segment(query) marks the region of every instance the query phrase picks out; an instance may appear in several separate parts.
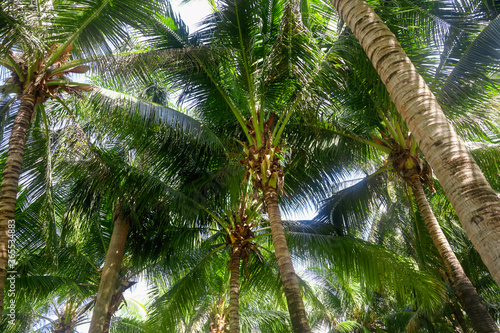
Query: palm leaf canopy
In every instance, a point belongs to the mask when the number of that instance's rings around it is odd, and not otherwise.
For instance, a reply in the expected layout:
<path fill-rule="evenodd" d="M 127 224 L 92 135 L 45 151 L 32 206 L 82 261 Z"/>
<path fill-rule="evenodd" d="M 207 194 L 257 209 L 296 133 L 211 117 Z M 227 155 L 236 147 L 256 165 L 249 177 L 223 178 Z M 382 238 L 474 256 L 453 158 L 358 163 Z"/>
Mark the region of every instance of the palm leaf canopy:
<path fill-rule="evenodd" d="M 322 64 L 317 52 L 321 50 L 312 42 L 312 36 L 302 21 L 300 6 L 295 2 L 222 1 L 218 3 L 218 11 L 206 18 L 201 27 L 195 34 L 187 35 L 182 22 L 172 18 L 167 22 L 163 20 L 149 32 L 150 40 L 156 46 L 154 51 L 132 54 L 117 59 L 117 66 L 122 75 L 129 73 L 139 74 L 143 77 L 150 77 L 152 71 L 168 73 L 166 77 L 173 86 L 179 88 L 179 102 L 185 103 L 199 113 L 206 123 L 217 131 L 231 134 L 240 140 L 245 138 L 242 132 L 248 132 L 244 119 L 266 119 L 274 113 L 281 117 L 293 109 L 301 109 L 312 97 L 305 87 L 313 87 L 314 78 Z M 237 121 L 240 125 L 240 130 L 236 125 Z"/>
<path fill-rule="evenodd" d="M 148 2 L 138 3 L 134 1 L 125 1 L 117 2 L 108 0 L 44 1 L 33 2 L 21 0 L 13 2 L 8 1 L 2 8 L 1 20 L 4 22 L 0 36 L 3 46 L 2 53 L 9 53 L 5 46 L 11 46 L 13 51 L 26 52 L 26 56 L 41 56 L 40 52 L 47 51 L 52 45 L 57 44 L 58 54 L 53 55 L 55 61 L 69 45 L 73 45 L 75 54 L 81 57 L 109 53 L 115 48 L 119 47 L 130 38 L 129 28 L 141 29 L 151 15 L 154 8 L 154 2 Z M 39 54 L 29 54 L 31 52 Z"/>
<path fill-rule="evenodd" d="M 499 4 L 494 1 L 457 1 L 441 2 L 422 0 L 385 1 L 382 5 L 375 5 L 375 10 L 388 24 L 399 40 L 411 59 L 434 91 L 445 112 L 451 116 L 456 116 L 485 103 L 494 95 L 498 93 L 498 69 L 500 58 L 499 49 Z"/>

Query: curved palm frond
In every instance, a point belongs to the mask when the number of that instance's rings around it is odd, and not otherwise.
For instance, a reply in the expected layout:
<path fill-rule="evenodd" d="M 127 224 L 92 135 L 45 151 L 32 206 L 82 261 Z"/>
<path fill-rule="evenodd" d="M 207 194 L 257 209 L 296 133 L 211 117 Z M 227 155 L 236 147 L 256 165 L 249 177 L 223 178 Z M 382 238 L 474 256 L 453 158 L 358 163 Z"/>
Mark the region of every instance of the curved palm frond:
<path fill-rule="evenodd" d="M 288 234 L 293 254 L 304 258 L 308 261 L 316 262 L 321 266 L 327 267 L 334 272 L 338 278 L 347 279 L 351 277 L 357 277 L 362 285 L 373 290 L 378 290 L 384 286 L 392 286 L 388 289 L 403 298 L 410 296 L 409 290 L 415 291 L 415 301 L 430 310 L 438 308 L 443 300 L 442 296 L 443 287 L 440 281 L 427 272 L 416 269 L 416 263 L 409 259 L 390 252 L 384 248 L 352 237 L 337 237 L 306 231 L 311 229 L 310 225 L 303 231 L 296 227 L 289 230 Z"/>
<path fill-rule="evenodd" d="M 500 64 L 499 39 L 500 41 L 500 17 L 497 17 L 488 24 L 474 40 L 463 53 L 451 72 L 448 76 L 438 95 L 440 102 L 450 109 L 459 104 L 471 105 L 469 100 L 473 97 L 474 100 L 482 100 L 491 98 L 491 95 L 498 93 L 498 78 L 496 74 Z M 484 91 L 490 91 L 487 95 Z"/>

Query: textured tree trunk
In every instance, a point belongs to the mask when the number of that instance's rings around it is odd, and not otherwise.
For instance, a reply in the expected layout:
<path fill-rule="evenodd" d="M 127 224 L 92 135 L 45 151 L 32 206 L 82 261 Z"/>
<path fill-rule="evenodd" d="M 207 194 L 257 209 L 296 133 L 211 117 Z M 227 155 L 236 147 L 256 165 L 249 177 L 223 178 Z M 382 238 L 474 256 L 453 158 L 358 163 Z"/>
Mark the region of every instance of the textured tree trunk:
<path fill-rule="evenodd" d="M 453 313 L 457 321 L 460 326 L 462 333 L 470 333 L 469 327 L 468 326 L 463 316 L 462 311 L 458 305 L 456 305 L 453 301 L 452 305 L 453 309 Z"/>
<path fill-rule="evenodd" d="M 74 332 L 71 322 L 66 324 L 62 323 L 60 321 L 57 326 L 53 332 L 54 333 L 70 333 Z M 61 320 L 64 321 L 64 319 Z"/>
<path fill-rule="evenodd" d="M 481 171 L 447 120 L 436 99 L 405 53 L 393 34 L 374 12 L 367 3 L 361 0 L 331 0 L 339 14 L 357 37 L 388 90 L 396 106 L 443 187 L 457 214 L 464 229 L 496 281 L 500 284 L 500 200 L 485 178 Z"/>
<path fill-rule="evenodd" d="M 228 323 L 225 318 L 226 318 L 227 308 L 224 309 L 221 307 L 223 304 L 222 300 L 221 300 L 217 309 L 218 310 L 216 314 L 211 314 L 211 317 L 210 315 L 212 321 L 210 325 L 210 333 L 228 333 L 227 327 Z"/>
<path fill-rule="evenodd" d="M 451 277 L 451 285 L 454 292 L 468 316 L 476 333 L 500 333 L 500 331 L 483 304 L 473 285 L 466 275 L 460 263 L 451 248 L 428 202 L 419 179 L 412 179 L 411 184 L 418 206 L 434 244 L 438 250 Z"/>
<path fill-rule="evenodd" d="M 119 305 L 120 304 L 114 304 L 115 298 L 117 296 L 116 293 L 115 293 L 112 298 L 111 303 L 110 301 L 110 306 L 107 312 L 103 327 L 103 333 L 109 333 L 110 329 L 111 320 L 115 313 Z"/>
<path fill-rule="evenodd" d="M 111 301 L 116 289 L 116 285 L 118 280 L 118 276 L 120 271 L 128 232 L 130 225 L 129 219 L 124 215 L 120 204 L 116 204 L 114 211 L 114 226 L 102 273 L 101 279 L 92 317 L 89 333 L 103 333 L 105 326 L 106 318 L 111 305 Z"/>
<path fill-rule="evenodd" d="M 239 333 L 239 276 L 241 253 L 241 247 L 236 247 L 232 249 L 230 268 L 231 273 L 230 278 L 230 319 L 229 323 L 230 329 L 230 333 Z"/>
<path fill-rule="evenodd" d="M 110 325 L 112 317 L 115 314 L 110 311 L 108 311 L 103 327 L 103 333 L 109 333 L 110 329 Z"/>
<path fill-rule="evenodd" d="M 36 94 L 29 89 L 22 95 L 18 112 L 13 125 L 9 143 L 8 153 L 2 175 L 2 180 L 0 188 L 0 315 L 3 311 L 4 291 L 6 282 L 8 261 L 8 245 L 10 238 L 8 231 L 9 229 L 9 220 L 14 220 L 20 173 L 22 166 L 25 148 L 27 133 L 36 104 Z M 15 223 L 11 225 L 15 226 Z"/>
<path fill-rule="evenodd" d="M 293 328 L 295 333 L 304 333 L 311 332 L 308 322 L 302 297 L 298 282 L 298 279 L 293 266 L 286 241 L 277 198 L 276 190 L 269 187 L 264 191 L 264 200 L 266 204 L 271 228 L 272 238 L 281 278 L 283 285 Z"/>

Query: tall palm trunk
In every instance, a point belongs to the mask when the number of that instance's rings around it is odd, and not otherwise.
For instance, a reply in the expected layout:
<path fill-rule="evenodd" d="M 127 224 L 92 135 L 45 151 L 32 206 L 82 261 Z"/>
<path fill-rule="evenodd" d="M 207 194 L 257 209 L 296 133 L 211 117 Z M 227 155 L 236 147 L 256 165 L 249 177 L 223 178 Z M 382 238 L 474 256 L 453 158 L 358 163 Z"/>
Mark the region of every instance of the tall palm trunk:
<path fill-rule="evenodd" d="M 231 271 L 230 280 L 230 323 L 229 321 L 230 329 L 230 333 L 239 333 L 239 275 L 241 255 L 241 249 L 238 245 L 232 249 L 230 265 L 230 273 Z"/>
<path fill-rule="evenodd" d="M 286 241 L 278 203 L 276 189 L 268 186 L 264 193 L 264 200 L 266 204 L 271 228 L 272 238 L 281 278 L 283 285 L 293 328 L 295 333 L 304 333 L 311 332 L 308 322 L 303 301 L 298 282 L 298 279 L 293 266 Z"/>
<path fill-rule="evenodd" d="M 433 242 L 441 256 L 446 267 L 451 276 L 451 285 L 455 294 L 465 310 L 470 320 L 475 331 L 479 333 L 493 333 L 495 332 L 500 333 L 500 331 L 483 304 L 473 285 L 466 275 L 460 263 L 451 248 L 431 208 L 423 190 L 419 177 L 412 178 L 409 182 L 414 193 L 418 206 L 430 235 Z"/>
<path fill-rule="evenodd" d="M 127 236 L 130 225 L 129 219 L 124 214 L 120 204 L 116 204 L 114 211 L 114 226 L 102 273 L 101 279 L 92 317 L 89 333 L 102 333 L 105 328 L 105 323 L 111 303 L 116 287 L 124 253 Z"/>
<path fill-rule="evenodd" d="M 500 284 L 500 199 L 488 183 L 481 171 L 447 120 L 436 99 L 405 53 L 393 34 L 364 0 L 330 0 L 340 15 L 356 36 L 384 82 L 397 108 L 434 171 L 454 208 L 464 229 L 496 281 Z"/>
<path fill-rule="evenodd" d="M 10 138 L 7 158 L 3 169 L 2 180 L 0 188 L 0 315 L 3 311 L 4 291 L 6 281 L 8 257 L 8 245 L 10 237 L 8 232 L 9 228 L 9 220 L 14 220 L 19 181 L 19 178 L 23 162 L 27 133 L 36 104 L 36 95 L 29 87 L 21 97 L 21 102 L 12 129 Z"/>

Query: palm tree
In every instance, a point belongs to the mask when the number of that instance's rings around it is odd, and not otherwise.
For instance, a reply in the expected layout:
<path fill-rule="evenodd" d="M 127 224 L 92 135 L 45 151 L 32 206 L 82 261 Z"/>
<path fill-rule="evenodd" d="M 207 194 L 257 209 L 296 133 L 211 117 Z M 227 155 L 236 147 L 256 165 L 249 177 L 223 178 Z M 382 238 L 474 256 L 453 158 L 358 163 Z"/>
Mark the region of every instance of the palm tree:
<path fill-rule="evenodd" d="M 0 227 L 2 231 L 0 237 L 0 313 L 3 308 L 3 293 L 5 284 L 8 252 L 7 247 L 8 238 L 7 223 L 14 218 L 19 181 L 25 148 L 27 132 L 37 109 L 45 116 L 44 103 L 51 98 L 59 99 L 63 93 L 78 94 L 91 88 L 85 83 L 72 82 L 67 75 L 86 72 L 89 68 L 82 64 L 91 60 L 78 60 L 104 53 L 110 53 L 112 48 L 121 45 L 128 37 L 128 27 L 140 28 L 140 21 L 147 21 L 150 16 L 151 2 L 143 2 L 139 5 L 134 1 L 122 2 L 119 6 L 111 1 L 96 0 L 92 1 L 56 2 L 48 1 L 39 1 L 35 6 L 31 1 L 7 2 L 3 4 L 1 14 L 2 28 L 0 34 L 0 63 L 3 75 L 10 70 L 10 76 L 2 87 L 2 101 L 7 100 L 7 108 L 4 112 L 16 114 L 10 135 L 7 158 L 4 165 L 0 193 Z M 13 102 L 16 97 L 21 102 Z"/>
<path fill-rule="evenodd" d="M 171 257 L 159 262 L 156 276 L 152 279 L 156 285 L 155 300 L 151 307 L 151 318 L 145 326 L 147 331 L 172 331 L 187 332 L 205 330 L 215 333 L 249 331 L 258 327 L 263 330 L 267 325 L 282 330 L 289 324 L 282 311 L 275 314 L 270 309 L 268 314 L 264 308 L 266 301 L 276 308 L 277 303 L 285 309 L 284 301 L 279 297 L 283 291 L 275 268 L 276 264 L 273 255 L 270 241 L 264 237 L 270 235 L 262 224 L 258 224 L 260 215 L 256 207 L 246 206 L 244 200 L 237 205 L 244 210 L 227 209 L 225 215 L 220 217 L 210 212 L 214 224 L 201 233 L 194 249 L 189 245 L 180 247 Z M 240 275 L 241 268 L 246 273 Z M 258 304 L 264 299 L 264 304 Z"/>
<path fill-rule="evenodd" d="M 492 332 L 499 331 L 497 326 L 482 303 L 474 287 L 464 271 L 445 236 L 430 206 L 423 189 L 423 184 L 428 184 L 432 189 L 433 187 L 431 180 L 432 175 L 430 169 L 411 147 L 416 147 L 416 143 L 412 143 L 410 138 L 408 146 L 398 144 L 391 149 L 391 154 L 389 158 L 395 171 L 408 185 L 412 190 L 421 214 L 424 219 L 426 226 L 435 246 L 438 250 L 445 265 L 450 274 L 451 285 L 455 294 L 464 308 L 470 319 L 475 330 L 479 332 Z"/>
<path fill-rule="evenodd" d="M 123 210 L 119 201 L 115 206 L 113 212 L 114 227 L 107 253 L 105 262 L 102 271 L 101 281 L 93 312 L 93 317 L 89 332 L 108 332 L 110 322 L 105 319 L 114 313 L 112 304 L 115 291 L 115 286 L 122 267 L 122 263 L 127 237 L 131 222 L 128 216 L 130 214 Z"/>
<path fill-rule="evenodd" d="M 200 149 L 207 151 L 209 156 L 219 150 L 219 142 L 206 143 L 212 138 L 209 130 L 200 128 L 199 122 L 179 112 L 155 103 L 137 99 L 123 93 L 102 89 L 86 100 L 90 105 L 74 103 L 72 108 L 76 115 L 71 112 L 66 104 L 48 104 L 46 109 L 56 114 L 69 112 L 72 118 L 70 124 L 56 121 L 48 126 L 38 117 L 27 141 L 28 147 L 34 148 L 26 153 L 26 179 L 20 200 L 22 210 L 16 216 L 20 233 L 23 232 L 24 238 L 17 241 L 26 253 L 41 262 L 40 269 L 17 269 L 21 280 L 39 274 L 50 282 L 40 281 L 41 286 L 57 289 L 62 288 L 56 283 L 66 283 L 70 289 L 75 287 L 70 283 L 73 276 L 61 279 L 59 271 L 53 272 L 49 267 L 67 267 L 59 261 L 59 253 L 68 247 L 68 238 L 74 233 L 85 240 L 84 232 L 90 228 L 82 221 L 101 224 L 103 211 L 113 211 L 111 202 L 126 200 L 129 194 L 134 200 L 134 213 L 140 215 L 140 209 L 148 206 L 152 199 L 158 215 L 159 203 L 154 201 L 158 197 L 147 191 L 155 189 L 163 200 L 176 191 L 162 183 L 158 186 L 158 174 L 150 175 L 138 169 L 139 165 L 145 163 L 154 170 L 168 158 L 170 165 L 161 169 L 161 175 L 167 179 L 175 174 L 178 182 L 183 177 L 192 182 L 199 178 L 190 163 L 203 164 L 197 159 L 189 159 L 186 163 L 186 157 L 198 156 Z M 115 259 L 111 270 L 105 265 L 101 283 L 110 298 L 102 297 L 102 292 L 98 294 L 95 313 L 104 313 L 104 326 L 109 328 L 110 320 L 119 304 L 115 300 L 120 283 L 116 275 L 118 271 L 122 280 L 121 260 Z M 97 249 L 106 252 L 106 237 L 99 228 L 88 232 L 100 236 L 82 246 L 92 252 L 100 242 Z M 127 231 L 116 222 L 113 233 L 122 232 L 121 242 L 114 241 L 116 237 L 111 237 L 111 244 L 109 254 L 116 254 L 112 249 L 124 252 Z M 101 258 L 98 254 L 95 258 L 84 258 L 92 263 L 92 270 L 95 276 L 101 264 Z M 21 223 L 25 214 L 30 215 L 33 226 L 23 230 L 29 223 Z M 93 287 L 99 284 L 99 279 L 81 282 Z M 134 169 L 124 161 L 135 162 L 129 158 L 131 153 L 136 157 Z M 95 116 L 95 109 L 106 110 L 106 115 Z M 151 209 L 146 208 L 145 218 L 151 219 Z M 181 136 L 186 147 L 175 144 Z M 121 216 L 125 216 L 130 227 L 131 216 L 122 212 Z M 148 255 L 135 250 L 135 257 Z M 82 244 L 80 239 L 73 239 L 71 244 Z M 164 217 L 155 217 L 156 221 L 169 221 Z M 119 126 L 113 127 L 114 131 L 108 126 L 115 121 Z M 172 209 L 176 211 L 175 200 L 171 199 Z M 206 163 L 211 164 L 216 160 L 208 157 Z M 143 184 L 151 184 L 151 188 L 144 189 Z M 184 204 L 185 211 L 190 211 L 189 205 Z M 211 201 L 214 197 L 209 195 L 204 198 Z M 95 177 L 95 173 L 101 173 L 101 177 Z M 35 288 L 32 284 L 30 288 L 34 293 Z M 42 261 L 39 254 L 45 254 Z M 73 268 L 73 273 L 81 271 Z M 45 126 L 45 131 L 38 128 Z M 46 239 L 39 234 L 46 234 Z M 142 243 L 135 245 L 142 248 Z M 80 258 L 75 261 L 84 261 Z"/>
<path fill-rule="evenodd" d="M 243 141 L 244 158 L 240 161 L 247 169 L 247 180 L 251 180 L 255 188 L 254 199 L 262 195 L 268 212 L 284 286 L 295 331 L 308 331 L 304 306 L 284 236 L 277 198 L 283 185 L 283 163 L 295 147 L 282 145 L 283 128 L 295 115 L 297 109 L 309 109 L 311 102 L 320 100 L 309 89 L 315 82 L 315 76 L 322 69 L 313 62 L 325 59 L 312 54 L 317 51 L 315 44 L 309 44 L 310 33 L 304 9 L 291 2 L 283 9 L 275 4 L 227 1 L 221 11 L 222 20 L 215 14 L 201 32 L 190 40 L 180 31 L 182 26 L 178 21 L 164 20 L 165 26 L 156 26 L 165 33 L 162 47 L 170 45 L 170 50 L 152 52 L 160 69 L 165 64 L 167 76 L 176 85 L 185 85 L 181 98 L 192 102 L 202 118 L 228 140 Z M 119 247 L 109 247 L 109 253 L 117 254 L 110 279 L 103 278 L 102 291 L 94 312 L 97 317 L 110 319 L 116 306 L 111 299 L 115 291 L 123 254 L 127 249 L 127 237 L 139 234 L 144 235 L 145 230 L 138 230 L 137 215 L 144 215 L 141 225 L 153 226 L 162 216 L 168 222 L 184 220 L 175 210 L 177 197 L 188 197 L 177 187 L 186 184 L 183 189 L 198 198 L 208 201 L 217 190 L 213 187 L 207 192 L 194 185 L 201 181 L 207 188 L 212 184 L 198 177 L 198 173 L 214 175 L 213 170 L 227 162 L 227 157 L 239 156 L 241 147 L 234 149 L 238 153 L 215 157 L 188 149 L 182 150 L 191 142 L 177 130 L 169 146 L 156 137 L 153 130 L 145 134 L 132 134 L 133 139 L 142 138 L 133 144 L 125 140 L 128 128 L 90 136 L 80 142 L 90 149 L 76 159 L 80 175 L 87 172 L 96 179 L 80 183 L 89 200 L 74 204 L 90 211 L 96 202 L 104 202 L 108 216 L 113 212 L 115 223 L 111 243 L 119 237 Z M 227 325 L 226 319 L 229 312 L 231 331 L 239 329 L 236 299 L 238 292 L 241 255 L 249 244 L 246 236 L 252 235 L 249 227 L 245 225 L 243 215 L 240 211 L 227 219 L 233 221 L 226 230 L 231 248 L 231 309 L 227 311 L 224 297 L 220 297 L 215 307 L 214 318 L 219 318 L 221 326 Z M 91 102 L 96 109 L 111 110 L 127 104 L 135 112 L 152 114 L 154 110 L 165 108 L 152 103 L 144 103 L 133 97 L 102 89 Z M 187 152 L 184 158 L 174 158 L 169 166 L 161 165 L 170 157 L 162 151 L 165 147 L 178 151 L 177 155 Z M 120 58 L 146 60 L 144 70 L 150 70 L 151 51 Z M 116 150 L 106 153 L 104 147 L 94 147 L 98 137 L 112 141 Z M 71 91 L 72 86 L 49 78 L 47 89 L 53 86 Z M 152 186 L 155 193 L 151 198 L 146 198 L 141 182 Z M 68 71 L 83 71 L 82 62 L 71 63 Z M 136 236 L 136 245 L 148 238 L 163 237 L 152 232 L 143 238 Z M 174 120 L 170 109 L 166 118 L 182 127 L 188 123 Z M 379 142 L 372 142 L 372 146 L 377 146 L 388 153 L 392 149 Z M 106 119 L 110 125 L 125 126 L 120 119 Z M 407 144 L 403 134 L 396 130 L 393 138 Z M 421 165 L 412 157 L 407 157 L 403 164 Z M 103 276 L 107 275 L 111 255 L 106 259 Z M 134 164 L 114 163 L 117 156 Z M 207 128 L 194 121 L 189 122 L 204 132 Z M 16 90 L 12 84 L 18 79 L 7 82 L 8 89 Z M 127 159 L 127 155 L 138 156 L 140 160 Z M 10 94 L 5 105 L 10 105 L 13 100 Z M 274 125 L 274 113 L 281 119 Z M 408 149 L 414 152 L 416 145 L 409 144 Z M 150 134 L 154 139 L 152 143 L 145 140 Z M 70 229 L 61 222 L 64 233 Z M 155 129 L 158 119 L 152 116 Z M 8 32 L 21 35 L 22 30 Z M 149 167 L 142 171 L 141 162 Z M 11 106 L 21 108 L 22 102 Z M 44 115 L 44 109 L 39 102 L 40 110 Z M 50 140 L 45 150 L 50 151 Z M 54 228 L 55 240 L 59 236 Z M 8 30 L 0 28 L 0 34 Z M 186 211 L 193 205 L 185 205 Z M 58 57 L 55 62 L 65 60 Z M 183 203 L 194 201 L 183 199 Z M 107 116 L 98 115 L 102 120 Z M 233 162 L 241 159 L 234 157 Z"/>
<path fill-rule="evenodd" d="M 216 255 L 223 250 L 229 250 L 229 255 L 228 270 L 230 271 L 229 284 L 229 307 L 225 308 L 226 301 L 222 295 L 217 302 L 216 313 L 213 314 L 213 321 L 211 325 L 211 331 L 218 332 L 223 332 L 229 323 L 229 332 L 240 332 L 240 326 L 239 304 L 240 296 L 240 265 L 243 261 L 244 268 L 248 275 L 249 266 L 252 261 L 252 254 L 261 261 L 264 257 L 259 249 L 260 245 L 255 242 L 258 238 L 271 235 L 265 231 L 270 227 L 264 227 L 260 221 L 260 209 L 261 203 L 251 198 L 248 192 L 248 181 L 238 197 L 234 197 L 235 203 L 225 209 L 223 216 L 219 216 L 205 208 L 203 208 L 211 217 L 216 224 L 217 229 L 210 229 L 211 234 L 216 230 L 215 234 L 208 236 L 203 236 L 208 240 L 204 240 L 201 247 L 198 251 L 203 250 L 203 247 L 213 248 L 183 279 L 197 274 L 195 271 L 202 262 L 207 260 L 212 256 Z M 223 243 L 219 243 L 222 237 Z M 214 240 L 217 244 L 213 245 Z M 229 320 L 226 319 L 229 314 Z"/>
<path fill-rule="evenodd" d="M 46 318 L 54 328 L 52 333 L 71 333 L 76 327 L 85 323 L 86 319 L 86 313 L 92 305 L 92 301 L 86 304 L 80 300 L 74 299 L 69 299 L 68 301 L 60 305 L 53 301 L 53 312 L 57 315 L 57 319 L 53 320 L 49 318 Z"/>
<path fill-rule="evenodd" d="M 445 190 L 457 213 L 463 226 L 495 280 L 500 284 L 500 247 L 498 243 L 500 238 L 500 226 L 497 213 L 500 209 L 500 200 L 487 181 L 472 157 L 445 117 L 436 99 L 405 53 L 392 33 L 364 0 L 354 1 L 332 0 L 332 4 L 360 42 L 388 90 L 398 110 Z"/>
<path fill-rule="evenodd" d="M 214 130 L 242 142 L 244 152 L 241 161 L 254 185 L 256 195 L 262 195 L 269 218 L 279 265 L 294 329 L 298 332 L 310 332 L 298 282 L 286 244 L 277 200 L 283 185 L 283 172 L 280 160 L 286 153 L 279 145 L 285 126 L 296 111 L 311 108 L 317 96 L 308 89 L 312 87 L 322 67 L 322 59 L 316 56 L 320 50 L 314 43 L 301 15 L 301 9 L 297 1 L 286 2 L 283 7 L 277 3 L 261 3 L 249 1 L 225 1 L 219 3 L 219 11 L 208 18 L 200 31 L 189 39 L 180 21 L 174 24 L 176 29 L 159 24 L 151 38 L 159 47 L 156 51 L 136 54 L 118 59 L 119 75 L 133 74 L 148 77 L 153 72 L 164 71 L 169 83 L 181 89 L 179 100 L 188 103 Z M 274 124 L 275 114 L 278 121 Z"/>
<path fill-rule="evenodd" d="M 336 193 L 330 202 L 326 202 L 320 215 L 322 219 L 331 220 L 338 225 L 340 220 L 349 221 L 350 209 L 368 209 L 369 204 L 356 202 L 363 200 L 373 200 L 369 198 L 374 195 L 382 195 L 375 188 L 383 186 L 380 175 L 392 169 L 405 181 L 412 190 L 430 236 L 442 259 L 450 275 L 450 283 L 454 293 L 457 297 L 468 315 L 474 328 L 478 331 L 489 331 L 493 332 L 498 330 L 497 326 L 487 311 L 474 287 L 468 278 L 441 229 L 423 191 L 422 184 L 427 184 L 433 189 L 431 178 L 430 169 L 418 155 L 417 146 L 411 137 L 404 138 L 404 140 L 398 142 L 390 136 L 381 132 L 383 136 L 381 140 L 376 138 L 372 141 L 352 134 L 345 134 L 348 138 L 361 143 L 370 145 L 390 154 L 387 165 L 382 167 L 373 174 L 368 176 L 359 183 Z M 397 123 L 392 123 L 388 119 L 384 120 L 399 133 L 403 133 Z M 345 201 L 354 201 L 346 205 L 351 208 L 343 207 Z M 339 131 L 337 134 L 342 135 Z M 411 194 L 408 198 L 412 198 Z"/>
<path fill-rule="evenodd" d="M 399 124 L 397 115 L 387 115 L 386 108 L 391 110 L 391 104 L 377 86 L 377 82 L 367 80 L 372 74 L 363 63 L 364 57 L 359 58 L 354 44 L 346 51 L 341 50 L 336 52 L 345 59 L 336 60 L 333 56 L 329 60 L 340 70 L 345 71 L 339 84 L 332 84 L 337 99 L 343 103 L 346 110 L 338 113 L 334 118 L 337 124 L 332 124 L 326 129 L 321 129 L 316 124 L 316 133 L 327 137 L 323 141 L 328 142 L 328 137 L 336 139 L 333 149 L 345 151 L 345 146 L 353 147 L 366 145 L 365 160 L 367 156 L 383 161 L 379 158 L 385 154 L 390 154 L 387 165 L 379 165 L 374 167 L 379 169 L 364 181 L 350 189 L 335 194 L 335 200 L 324 209 L 325 219 L 339 223 L 338 218 L 349 221 L 348 214 L 343 214 L 340 202 L 355 200 L 351 205 L 363 210 L 374 209 L 365 203 L 357 203 L 362 199 L 351 196 L 348 192 L 365 191 L 368 199 L 375 192 L 381 192 L 375 187 L 381 187 L 380 180 L 380 175 L 391 169 L 395 169 L 403 179 L 410 174 L 432 186 L 430 169 L 421 159 L 418 154 L 418 146 L 412 137 L 406 135 L 407 131 L 403 125 Z M 493 320 L 483 305 L 472 284 L 465 274 L 449 245 L 444 250 L 442 241 L 444 236 L 441 231 L 442 238 L 437 237 L 436 228 L 440 225 L 434 225 L 431 235 L 435 244 L 440 246 L 440 252 L 451 275 L 452 286 L 461 303 L 466 309 L 476 328 L 480 330 L 485 324 L 491 332 L 497 330 Z M 342 39 L 344 45 L 349 43 L 348 34 L 344 32 Z M 459 286 L 465 286 L 470 293 L 467 297 Z M 351 128 L 346 132 L 339 123 L 343 122 Z M 425 221 L 427 225 L 431 229 L 431 219 Z M 411 172 L 407 169 L 410 164 L 415 169 Z M 363 124 L 354 123 L 354 119 L 359 119 Z M 360 69 L 356 70 L 354 64 L 359 65 Z M 342 153 L 338 153 L 332 158 L 337 158 Z M 377 128 L 382 137 L 378 138 Z M 327 146 L 319 143 L 315 146 Z M 422 203 L 424 198 L 417 198 Z M 323 184 L 328 181 L 320 179 Z M 385 124 L 379 123 L 381 118 Z M 314 144 L 306 144 L 308 148 Z M 303 189 L 310 187 L 301 185 Z M 329 158 L 321 155 L 322 159 Z M 341 118 L 345 112 L 345 119 Z M 350 168 L 347 164 L 343 168 Z M 470 301 L 475 298 L 475 302 Z"/>
<path fill-rule="evenodd" d="M 69 150 L 71 158 L 66 171 L 73 187 L 71 207 L 77 215 L 95 214 L 95 207 L 103 204 L 112 211 L 113 229 L 106 255 L 90 328 L 91 332 L 109 332 L 110 321 L 119 304 L 114 298 L 119 288 L 123 257 L 126 251 L 130 232 L 146 224 L 141 220 L 152 219 L 153 225 L 165 221 L 190 219 L 180 214 L 175 218 L 171 212 L 176 210 L 175 197 L 184 200 L 185 211 L 190 209 L 190 199 L 181 192 L 186 183 L 198 179 L 200 175 L 190 170 L 189 174 L 183 174 L 185 170 L 192 168 L 185 156 L 191 157 L 201 149 L 195 144 L 200 132 L 190 129 L 182 131 L 176 126 L 183 123 L 194 125 L 197 121 L 169 108 L 146 101 L 133 99 L 125 94 L 101 89 L 96 95 L 89 98 L 89 104 L 80 111 L 81 115 L 92 116 L 92 126 L 86 125 L 88 133 L 84 133 L 81 128 L 73 149 Z M 151 111 L 152 107 L 158 112 L 150 118 L 165 116 L 159 126 L 147 116 L 142 122 L 135 117 L 130 117 L 131 110 Z M 177 145 L 164 149 L 165 140 L 175 140 L 177 136 L 182 137 L 187 145 L 191 139 L 191 146 L 183 150 Z M 91 113 L 96 105 L 109 111 L 102 117 L 97 117 Z M 106 127 L 115 121 L 122 125 L 112 128 Z M 172 165 L 161 165 L 167 156 Z M 171 120 L 171 114 L 176 114 L 175 120 Z M 131 109 L 124 111 L 124 105 Z M 170 168 L 175 164 L 180 168 Z M 194 132 L 194 138 L 188 136 Z M 152 142 L 158 146 L 151 146 Z M 205 171 L 201 167 L 199 172 Z"/>

